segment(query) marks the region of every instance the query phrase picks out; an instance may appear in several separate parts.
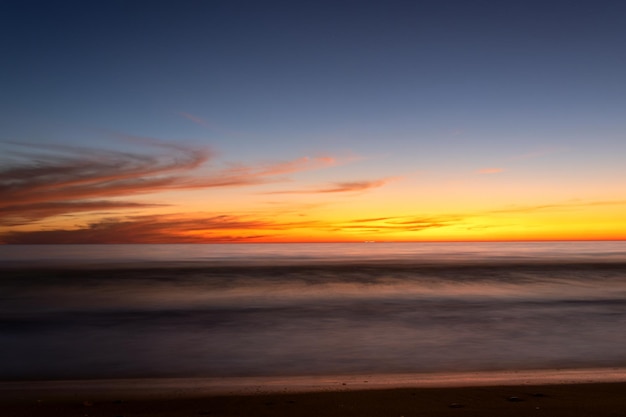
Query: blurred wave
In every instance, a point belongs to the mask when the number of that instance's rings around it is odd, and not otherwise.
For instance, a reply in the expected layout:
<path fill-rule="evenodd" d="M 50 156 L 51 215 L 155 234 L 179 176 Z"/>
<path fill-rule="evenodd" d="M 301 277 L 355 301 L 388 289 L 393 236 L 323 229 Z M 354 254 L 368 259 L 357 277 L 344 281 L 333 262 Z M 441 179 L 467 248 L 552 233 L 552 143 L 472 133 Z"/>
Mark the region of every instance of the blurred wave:
<path fill-rule="evenodd" d="M 105 255 L 92 247 L 56 249 L 57 253 L 35 254 L 31 263 L 18 259 L 0 261 L 0 379 L 43 379 L 166 376 L 304 375 L 511 369 L 626 365 L 626 262 L 623 242 L 601 242 L 598 248 L 586 242 L 507 245 L 478 244 L 324 245 L 224 245 L 189 248 L 185 245 L 124 245 L 124 255 L 118 255 L 118 247 L 109 248 Z"/>

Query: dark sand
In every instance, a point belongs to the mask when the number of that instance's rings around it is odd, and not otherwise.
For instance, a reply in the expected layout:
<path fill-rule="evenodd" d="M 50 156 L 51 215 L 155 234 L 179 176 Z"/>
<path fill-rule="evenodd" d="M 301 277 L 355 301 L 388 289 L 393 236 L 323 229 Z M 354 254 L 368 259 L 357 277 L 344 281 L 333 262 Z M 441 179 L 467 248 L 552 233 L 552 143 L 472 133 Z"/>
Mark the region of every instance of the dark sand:
<path fill-rule="evenodd" d="M 213 416 L 217 417 L 240 416 L 287 416 L 308 417 L 335 416 L 384 417 L 451 416 L 514 417 L 518 416 L 583 417 L 626 416 L 626 382 L 562 383 L 528 384 L 520 381 L 519 385 L 471 385 L 452 387 L 432 386 L 365 389 L 365 380 L 359 386 L 342 385 L 320 385 L 308 390 L 297 387 L 271 385 L 269 389 L 262 385 L 252 389 L 232 388 L 228 394 L 196 385 L 178 384 L 176 379 L 167 384 L 153 385 L 143 389 L 140 381 L 115 383 L 110 381 L 103 384 L 95 381 L 54 383 L 37 383 L 29 382 L 0 384 L 0 417 L 137 417 L 141 416 L 170 417 Z"/>

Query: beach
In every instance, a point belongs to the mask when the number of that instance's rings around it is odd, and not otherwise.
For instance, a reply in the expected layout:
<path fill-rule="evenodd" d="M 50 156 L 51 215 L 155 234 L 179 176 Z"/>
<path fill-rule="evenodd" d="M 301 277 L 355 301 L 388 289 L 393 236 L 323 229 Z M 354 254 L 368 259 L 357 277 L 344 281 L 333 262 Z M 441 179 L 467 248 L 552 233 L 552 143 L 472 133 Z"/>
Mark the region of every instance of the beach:
<path fill-rule="evenodd" d="M 457 381 L 447 378 L 422 381 L 399 378 L 397 384 L 390 380 L 363 380 L 356 376 L 323 380 L 308 380 L 296 378 L 290 386 L 288 380 L 279 380 L 263 385 L 261 380 L 246 379 L 247 384 L 234 385 L 226 380 L 222 387 L 218 381 L 179 379 L 165 380 L 73 381 L 4 383 L 0 385 L 0 395 L 3 417 L 59 417 L 63 416 L 118 417 L 252 416 L 357 416 L 361 417 L 416 416 L 548 416 L 552 417 L 567 416 L 626 416 L 626 382 L 614 376 L 606 378 L 599 374 L 595 380 L 589 372 L 587 380 L 580 379 L 583 374 L 573 375 L 556 371 L 519 375 L 514 379 L 515 373 L 499 376 L 501 383 L 494 385 L 491 380 Z M 374 388 L 366 388 L 369 382 Z"/>

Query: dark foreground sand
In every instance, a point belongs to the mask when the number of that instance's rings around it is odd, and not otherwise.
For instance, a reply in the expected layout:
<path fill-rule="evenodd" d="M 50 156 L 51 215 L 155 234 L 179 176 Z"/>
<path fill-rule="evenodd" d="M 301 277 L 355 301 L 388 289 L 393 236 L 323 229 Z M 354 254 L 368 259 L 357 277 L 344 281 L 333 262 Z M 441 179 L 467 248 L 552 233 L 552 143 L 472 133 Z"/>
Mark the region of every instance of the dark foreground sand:
<path fill-rule="evenodd" d="M 351 388 L 348 384 L 306 392 L 297 392 L 286 387 L 264 391 L 258 386 L 256 393 L 244 390 L 234 391 L 229 394 L 198 390 L 178 389 L 173 386 L 169 389 L 137 389 L 113 388 L 88 382 L 62 386 L 24 383 L 0 386 L 0 417 L 137 417 L 141 416 L 170 417 L 212 416 L 217 417 L 240 416 L 281 416 L 314 417 L 331 416 L 386 417 L 449 416 L 514 417 L 518 416 L 583 417 L 626 416 L 626 382 L 558 384 L 528 384 L 491 386 L 433 387 L 411 387 L 375 389 Z"/>

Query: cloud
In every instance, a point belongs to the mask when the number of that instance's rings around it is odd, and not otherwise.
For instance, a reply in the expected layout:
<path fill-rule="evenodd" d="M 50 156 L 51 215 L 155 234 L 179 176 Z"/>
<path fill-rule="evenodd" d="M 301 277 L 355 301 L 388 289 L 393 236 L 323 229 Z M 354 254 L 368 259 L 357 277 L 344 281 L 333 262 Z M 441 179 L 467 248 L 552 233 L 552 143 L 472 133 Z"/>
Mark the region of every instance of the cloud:
<path fill-rule="evenodd" d="M 20 218 L 24 221 L 40 219 L 52 215 L 82 211 L 98 210 L 102 208 L 115 209 L 142 206 L 138 203 L 101 201 L 103 197 L 120 197 L 169 189 L 190 187 L 186 174 L 201 165 L 209 159 L 211 153 L 203 149 L 188 149 L 178 146 L 152 143 L 151 148 L 166 148 L 167 152 L 159 154 L 135 154 L 126 152 L 98 150 L 54 145 L 38 145 L 36 150 L 29 146 L 26 152 L 22 149 L 12 155 L 0 171 L 0 224 L 14 224 Z"/>
<path fill-rule="evenodd" d="M 153 204 L 124 201 L 78 201 L 56 202 L 48 202 L 29 204 L 7 205 L 0 207 L 0 217 L 4 225 L 11 226 L 25 225 L 45 218 L 57 215 L 63 215 L 68 213 L 89 212 L 107 210 L 132 209 L 158 207 L 167 205 L 161 204 Z"/>
<path fill-rule="evenodd" d="M 382 234 L 402 232 L 417 232 L 432 228 L 451 226 L 459 223 L 462 219 L 449 217 L 396 217 L 348 220 L 336 223 L 314 220 L 284 221 L 273 212 L 248 215 L 194 213 L 190 215 L 144 215 L 109 217 L 75 228 L 61 228 L 31 231 L 10 231 L 0 235 L 0 242 L 7 244 L 109 244 L 132 243 L 191 243 L 271 241 L 282 235 L 287 231 L 291 233 L 298 229 L 315 230 L 329 232 L 343 231 L 349 234 Z"/>
<path fill-rule="evenodd" d="M 12 225 L 25 223 L 60 214 L 106 209 L 120 209 L 146 207 L 145 203 L 111 202 L 106 199 L 132 196 L 170 190 L 244 186 L 260 184 L 280 180 L 279 176 L 307 170 L 323 168 L 336 164 L 337 160 L 331 157 L 305 157 L 294 160 L 253 165 L 231 164 L 200 175 L 196 170 L 215 158 L 209 149 L 188 147 L 164 142 L 155 139 L 116 134 L 121 138 L 144 147 L 143 153 L 92 149 L 59 145 L 27 144 L 11 144 L 15 149 L 4 154 L 0 174 L 0 225 Z"/>
<path fill-rule="evenodd" d="M 10 244 L 96 244 L 135 243 L 200 243 L 248 241 L 262 239 L 270 234 L 275 235 L 287 229 L 315 225 L 315 222 L 283 222 L 270 218 L 228 215 L 207 215 L 198 214 L 191 216 L 162 215 L 136 216 L 104 219 L 75 229 L 59 229 L 32 231 L 14 231 L 6 233 L 2 236 L 3 243 Z M 254 234 L 252 231 L 263 232 Z"/>
<path fill-rule="evenodd" d="M 335 193 L 357 192 L 382 187 L 394 178 L 385 178 L 380 180 L 364 181 L 340 182 L 333 183 L 329 186 L 319 188 L 304 190 L 289 190 L 269 192 L 265 194 L 312 194 Z"/>
<path fill-rule="evenodd" d="M 601 206 L 622 205 L 626 205 L 626 200 L 610 200 L 608 201 L 601 201 L 585 202 L 587 203 L 582 202 L 578 205 L 595 206 Z M 573 203 L 571 204 L 575 204 L 577 203 Z"/>
<path fill-rule="evenodd" d="M 493 174 L 500 173 L 504 171 L 504 169 L 500 168 L 485 168 L 477 170 L 477 173 L 484 174 Z"/>
<path fill-rule="evenodd" d="M 351 221 L 354 223 L 361 223 L 372 222 L 376 222 L 393 219 L 393 217 L 378 217 L 376 218 L 355 219 Z"/>
<path fill-rule="evenodd" d="M 223 170 L 219 175 L 237 177 L 268 177 L 288 174 L 298 172 L 313 170 L 333 166 L 338 164 L 337 158 L 328 156 L 310 157 L 306 156 L 291 161 L 260 164 L 253 166 L 238 164 L 230 164 L 230 167 Z"/>
<path fill-rule="evenodd" d="M 399 216 L 395 217 L 391 217 L 364 219 L 357 219 L 335 226 L 336 231 L 346 230 L 367 233 L 386 233 L 409 232 L 418 232 L 428 229 L 446 227 L 461 224 L 464 219 L 459 216 Z"/>
<path fill-rule="evenodd" d="M 374 188 L 380 187 L 386 184 L 390 180 L 384 179 L 383 180 L 369 181 L 337 182 L 334 186 L 327 188 L 317 190 L 316 192 L 321 193 L 336 193 L 349 192 L 362 191 Z"/>

